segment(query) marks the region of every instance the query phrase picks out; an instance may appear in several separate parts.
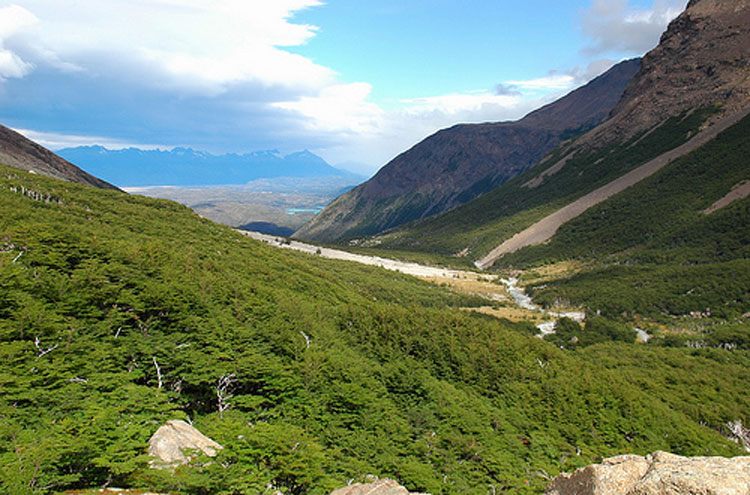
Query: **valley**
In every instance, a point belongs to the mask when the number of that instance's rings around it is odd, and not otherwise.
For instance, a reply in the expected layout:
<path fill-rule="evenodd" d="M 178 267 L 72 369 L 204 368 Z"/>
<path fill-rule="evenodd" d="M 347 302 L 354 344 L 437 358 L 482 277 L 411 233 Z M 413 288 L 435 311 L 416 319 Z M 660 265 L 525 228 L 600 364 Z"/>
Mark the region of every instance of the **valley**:
<path fill-rule="evenodd" d="M 16 70 L 0 72 L 0 101 L 32 105 L 19 116 L 46 117 L 31 135 L 73 146 L 103 136 L 118 149 L 89 145 L 64 148 L 63 158 L 8 127 L 0 127 L 0 493 L 10 495 L 168 494 L 173 495 L 542 495 L 704 495 L 747 486 L 750 419 L 750 1 L 689 0 L 682 13 L 622 2 L 622 11 L 603 23 L 596 2 L 576 21 L 592 46 L 577 45 L 579 66 L 499 78 L 504 46 L 502 29 L 479 32 L 480 17 L 460 27 L 456 19 L 476 9 L 399 4 L 410 30 L 391 29 L 394 12 L 375 12 L 367 2 L 355 6 L 367 26 L 345 12 L 346 3 L 309 1 L 269 9 L 226 2 L 138 4 L 158 24 L 138 23 L 142 45 L 128 38 L 129 58 L 84 29 L 79 39 L 99 39 L 109 66 L 71 57 L 44 41 L 56 32 L 42 1 L 0 9 L 12 29 L 0 33 L 0 51 Z M 403 137 L 420 136 L 364 184 L 308 150 L 284 155 L 275 150 L 216 154 L 179 146 L 131 148 L 131 140 L 191 140 L 222 151 L 279 142 L 281 149 L 311 149 L 364 166 Z M 407 59 L 435 10 L 445 16 L 427 39 L 449 65 L 437 70 L 421 50 L 417 77 Z M 653 30 L 652 46 L 604 60 L 591 28 L 619 42 Z M 42 88 L 72 88 L 41 113 L 24 95 L 46 101 L 36 82 L 59 72 L 63 78 Z M 474 84 L 471 52 L 492 89 L 463 92 Z M 470 51 L 451 31 L 466 26 L 477 36 Z M 207 44 L 198 27 L 214 23 L 226 30 Z M 557 32 L 542 24 L 546 8 L 533 15 L 547 41 Z M 497 116 L 514 109 L 526 117 L 504 122 Z M 128 8 L 116 17 L 124 25 L 136 25 Z M 384 72 L 388 84 L 372 84 L 367 76 Z M 348 22 L 321 25 L 333 11 Z M 171 39 L 157 52 L 145 42 L 164 39 Z M 348 55 L 373 72 L 356 72 Z M 570 5 L 556 1 L 554 8 L 570 14 Z M 190 27 L 189 37 L 166 26 Z M 503 4 L 502 23 L 515 7 Z M 119 81 L 104 89 L 110 71 Z M 524 42 L 541 53 L 533 35 Z"/>

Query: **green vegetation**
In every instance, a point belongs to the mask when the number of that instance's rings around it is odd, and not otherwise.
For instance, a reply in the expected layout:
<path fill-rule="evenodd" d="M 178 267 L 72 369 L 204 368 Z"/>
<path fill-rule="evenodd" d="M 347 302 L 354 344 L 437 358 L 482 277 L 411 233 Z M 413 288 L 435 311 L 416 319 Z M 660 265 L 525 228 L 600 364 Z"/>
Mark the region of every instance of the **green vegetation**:
<path fill-rule="evenodd" d="M 746 386 L 749 352 L 643 346 L 607 341 L 569 352 L 529 335 L 525 327 L 456 309 L 482 303 L 396 273 L 274 249 L 207 220 L 172 202 L 101 191 L 0 167 L 0 492 L 11 495 L 48 493 L 110 485 L 194 494 L 255 494 L 273 487 L 290 494 L 322 494 L 368 474 L 394 477 L 409 488 L 436 494 L 506 492 L 541 493 L 548 477 L 615 454 L 662 449 L 688 455 L 735 455 L 742 450 L 720 434 L 727 420 L 750 422 L 750 396 Z M 163 422 L 175 418 L 190 418 L 199 429 L 225 447 L 210 464 L 203 458 L 173 472 L 148 469 L 147 440 Z M 227 409 L 220 413 L 216 388 L 220 378 L 232 376 Z"/>
<path fill-rule="evenodd" d="M 636 332 L 631 328 L 623 324 L 608 320 L 602 317 L 592 316 L 586 321 L 585 328 L 571 318 L 562 318 L 556 323 L 555 333 L 545 336 L 545 340 L 563 348 L 573 349 L 588 346 L 599 343 L 614 341 L 633 343 L 636 338 Z"/>
<path fill-rule="evenodd" d="M 548 306 L 559 300 L 580 304 L 611 318 L 629 319 L 644 317 L 665 323 L 673 322 L 676 317 L 710 317 L 732 322 L 750 310 L 750 198 L 741 199 L 707 215 L 703 211 L 748 177 L 747 157 L 750 153 L 750 116 L 706 145 L 631 188 L 586 212 L 562 227 L 549 243 L 524 249 L 500 259 L 499 266 L 536 266 L 567 259 L 573 259 L 590 264 L 591 268 L 576 275 L 561 278 L 535 290 L 535 300 Z M 745 333 L 750 335 L 750 325 L 745 325 Z"/>
<path fill-rule="evenodd" d="M 627 141 L 591 151 L 577 151 L 558 172 L 546 179 L 536 187 L 523 187 L 529 182 L 576 148 L 576 141 L 568 142 L 554 151 L 548 159 L 510 181 L 473 201 L 442 215 L 409 224 L 395 232 L 383 236 L 381 247 L 400 250 L 425 251 L 450 255 L 468 248 L 467 257 L 477 259 L 508 238 L 549 214 L 657 156 L 685 142 L 715 110 L 704 109 L 672 118 L 648 132 L 640 134 Z"/>

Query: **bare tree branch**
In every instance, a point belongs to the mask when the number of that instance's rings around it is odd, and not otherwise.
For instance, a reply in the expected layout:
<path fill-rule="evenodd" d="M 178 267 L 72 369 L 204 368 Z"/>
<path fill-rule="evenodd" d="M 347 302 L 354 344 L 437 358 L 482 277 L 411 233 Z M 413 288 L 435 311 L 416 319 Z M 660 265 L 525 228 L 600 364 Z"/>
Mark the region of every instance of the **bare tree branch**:
<path fill-rule="evenodd" d="M 217 397 L 217 405 L 220 418 L 223 419 L 223 412 L 228 409 L 232 405 L 228 402 L 233 396 L 231 389 L 237 381 L 235 372 L 230 374 L 221 376 L 217 382 L 215 389 Z"/>
<path fill-rule="evenodd" d="M 54 350 L 59 347 L 59 343 L 53 346 L 46 349 L 42 349 L 40 346 L 40 340 L 38 336 L 36 336 L 34 342 L 35 346 L 39 352 L 39 353 L 36 358 L 40 358 Z"/>
<path fill-rule="evenodd" d="M 158 381 L 158 388 L 161 389 L 163 385 L 162 378 L 162 376 L 160 368 L 158 364 L 155 356 L 152 356 L 153 362 L 156 369 Z"/>

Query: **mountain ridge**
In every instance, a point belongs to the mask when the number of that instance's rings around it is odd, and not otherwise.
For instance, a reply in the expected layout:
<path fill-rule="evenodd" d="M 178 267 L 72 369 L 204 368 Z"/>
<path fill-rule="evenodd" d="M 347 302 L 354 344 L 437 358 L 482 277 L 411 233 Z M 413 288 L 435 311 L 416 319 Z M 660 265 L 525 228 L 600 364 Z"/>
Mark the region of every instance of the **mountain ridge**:
<path fill-rule="evenodd" d="M 335 201 L 294 235 L 304 239 L 331 241 L 377 233 L 413 220 L 437 214 L 467 202 L 509 180 L 530 167 L 561 142 L 593 127 L 607 117 L 640 64 L 639 58 L 620 63 L 587 84 L 554 102 L 532 112 L 519 121 L 479 124 L 461 124 L 439 131 L 393 159 L 371 179 Z"/>
<path fill-rule="evenodd" d="M 22 135 L 22 134 L 7 127 L 0 125 L 0 163 L 43 175 L 68 181 L 83 184 L 102 189 L 118 189 L 117 187 L 85 171 L 76 165 Z"/>
<path fill-rule="evenodd" d="M 658 156 L 682 145 L 698 133 L 730 115 L 739 113 L 750 106 L 750 74 L 745 47 L 750 45 L 750 9 L 747 2 L 727 2 L 720 0 L 702 0 L 692 4 L 669 25 L 658 46 L 644 56 L 641 67 L 624 92 L 622 99 L 614 108 L 609 119 L 596 128 L 555 150 L 536 165 L 508 183 L 470 202 L 440 216 L 415 223 L 377 239 L 384 248 L 420 251 L 434 249 L 445 255 L 466 251 L 475 259 L 483 257 L 492 249 L 540 220 Z"/>

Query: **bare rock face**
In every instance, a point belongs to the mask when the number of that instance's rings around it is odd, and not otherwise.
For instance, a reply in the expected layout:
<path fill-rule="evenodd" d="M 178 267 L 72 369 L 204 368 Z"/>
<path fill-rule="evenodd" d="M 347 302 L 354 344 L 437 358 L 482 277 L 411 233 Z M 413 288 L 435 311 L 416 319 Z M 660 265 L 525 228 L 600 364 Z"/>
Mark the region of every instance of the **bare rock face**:
<path fill-rule="evenodd" d="M 691 109 L 713 106 L 720 108 L 713 120 L 744 110 L 750 103 L 750 65 L 748 61 L 748 48 L 750 44 L 750 0 L 692 0 L 682 14 L 672 21 L 657 47 L 644 56 L 641 68 L 626 89 L 622 99 L 612 111 L 612 117 L 604 126 L 584 137 L 583 142 L 605 143 L 631 136 Z"/>
<path fill-rule="evenodd" d="M 160 468 L 165 467 L 172 467 L 189 462 L 189 450 L 198 450 L 211 457 L 215 456 L 222 446 L 204 435 L 192 426 L 181 420 L 170 420 L 156 431 L 149 441 L 148 454 L 156 458 L 152 463 L 152 467 Z"/>
<path fill-rule="evenodd" d="M 592 465 L 579 469 L 573 474 L 564 473 L 555 478 L 545 493 L 549 495 L 750 495 L 750 457 L 725 458 L 721 457 L 684 457 L 664 452 L 657 452 L 646 457 L 627 455 L 606 459 L 600 464 Z"/>
<path fill-rule="evenodd" d="M 363 484 L 357 483 L 336 490 L 330 495 L 421 495 L 414 493 L 410 494 L 408 490 L 393 480 L 387 479 L 381 479 L 368 484 Z"/>
<path fill-rule="evenodd" d="M 606 459 L 600 464 L 590 465 L 579 469 L 572 474 L 563 473 L 555 479 L 546 492 L 549 495 L 572 495 L 576 494 L 607 495 L 624 494 L 628 493 L 628 489 L 635 485 L 648 471 L 649 464 L 646 458 L 635 455 L 625 455 Z"/>

